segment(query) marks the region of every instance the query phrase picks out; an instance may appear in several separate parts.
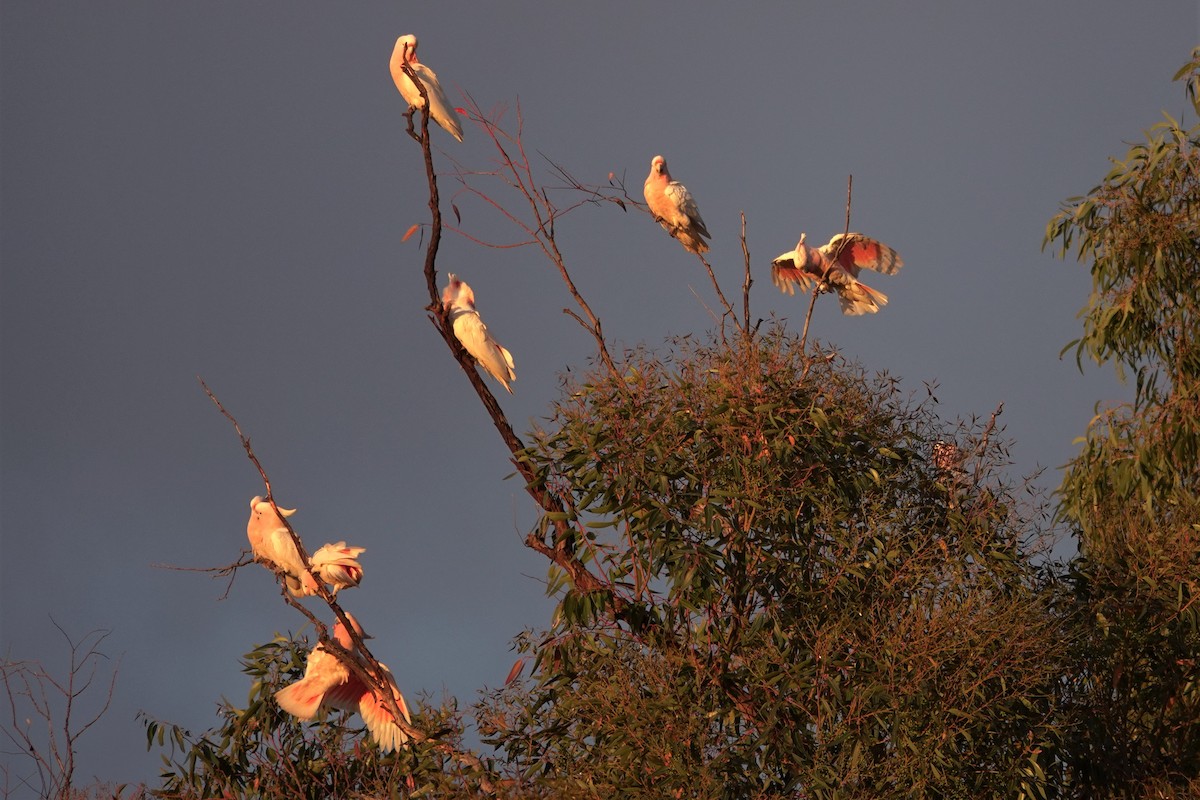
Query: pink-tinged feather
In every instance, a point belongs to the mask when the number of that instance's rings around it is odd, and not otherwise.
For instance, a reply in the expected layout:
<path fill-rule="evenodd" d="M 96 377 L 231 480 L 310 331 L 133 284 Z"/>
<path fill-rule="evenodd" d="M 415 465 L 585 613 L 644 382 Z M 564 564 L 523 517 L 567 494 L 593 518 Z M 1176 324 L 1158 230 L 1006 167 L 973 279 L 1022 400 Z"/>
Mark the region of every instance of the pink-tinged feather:
<path fill-rule="evenodd" d="M 272 505 L 271 501 L 255 496 L 250 502 L 251 513 L 247 525 L 247 537 L 256 558 L 286 573 L 288 577 L 287 583 L 292 592 L 301 596 L 315 593 L 317 589 L 316 580 L 306 567 L 303 559 L 283 520 L 295 513 L 295 509 L 288 509 Z"/>
<path fill-rule="evenodd" d="M 857 233 L 835 235 L 829 243 L 819 248 L 807 246 L 803 233 L 795 249 L 782 254 L 772 261 L 772 280 L 783 293 L 793 294 L 797 286 L 806 291 L 816 280 L 823 291 L 836 291 L 842 312 L 847 315 L 875 313 L 889 301 L 886 295 L 858 281 L 857 277 L 861 269 L 869 269 L 888 275 L 895 274 L 903 265 L 903 261 L 895 250 L 875 240 Z"/>
<path fill-rule="evenodd" d="M 672 179 L 663 156 L 657 155 L 652 159 L 650 172 L 644 183 L 644 197 L 654 219 L 689 251 L 698 254 L 705 252 L 710 248 L 706 240 L 712 238 L 699 212 L 697 203 L 684 185 Z"/>
<path fill-rule="evenodd" d="M 516 379 L 512 354 L 493 339 L 475 308 L 473 291 L 469 285 L 451 273 L 447 275 L 449 282 L 443 291 L 442 302 L 449 316 L 455 336 L 463 347 L 488 374 L 501 383 L 508 392 L 512 393 L 511 383 Z"/>
<path fill-rule="evenodd" d="M 406 34 L 397 39 L 389 65 L 391 74 L 398 90 L 410 108 L 419 109 L 424 105 L 419 90 L 403 68 L 406 62 L 423 86 L 428 97 L 430 118 L 459 141 L 463 142 L 463 131 L 461 121 L 442 88 L 436 74 L 430 68 L 419 61 L 416 54 L 418 43 L 416 35 Z"/>
<path fill-rule="evenodd" d="M 365 548 L 347 546 L 344 540 L 336 543 L 324 545 L 315 552 L 311 559 L 313 570 L 323 582 L 330 585 L 331 591 L 335 594 L 342 589 L 359 586 L 363 576 L 363 568 L 356 558 L 364 552 Z"/>
<path fill-rule="evenodd" d="M 400 726 L 382 698 L 335 655 L 320 644 L 309 654 L 304 677 L 275 693 L 276 701 L 283 710 L 305 721 L 314 719 L 324 707 L 360 713 L 373 740 L 385 751 L 395 750 L 409 741 L 409 736 Z M 384 671 L 384 678 L 406 723 L 411 723 L 409 710 L 389 670 L 380 664 Z M 333 637 L 345 648 L 354 653 L 353 642 L 341 621 L 334 626 Z M 356 620 L 347 615 L 361 638 L 366 638 Z"/>

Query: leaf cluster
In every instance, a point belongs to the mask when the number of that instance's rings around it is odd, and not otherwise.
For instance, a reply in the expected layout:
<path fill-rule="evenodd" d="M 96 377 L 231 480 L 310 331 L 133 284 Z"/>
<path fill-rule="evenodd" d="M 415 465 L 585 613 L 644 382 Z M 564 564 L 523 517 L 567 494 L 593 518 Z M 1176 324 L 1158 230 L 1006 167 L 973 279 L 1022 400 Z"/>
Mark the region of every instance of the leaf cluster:
<path fill-rule="evenodd" d="M 1070 199 L 1048 226 L 1046 243 L 1073 250 L 1090 267 L 1094 290 L 1081 313 L 1084 334 L 1073 343 L 1078 361 L 1086 353 L 1098 363 L 1114 360 L 1121 375 L 1131 369 L 1136 377 L 1133 401 L 1102 408 L 1091 421 L 1078 456 L 1068 464 L 1060 491 L 1060 515 L 1075 527 L 1081 548 L 1070 575 L 1078 636 L 1072 657 L 1077 665 L 1065 692 L 1066 714 L 1074 721 L 1064 751 L 1079 797 L 1194 797 L 1200 781 L 1200 466 L 1200 204 L 1200 124 L 1189 128 L 1168 117 L 1149 131 L 1087 196 Z M 1193 109 L 1199 116 L 1200 48 L 1175 77 L 1183 81 Z"/>
<path fill-rule="evenodd" d="M 333 711 L 311 723 L 300 722 L 280 709 L 273 699 L 274 692 L 303 675 L 309 643 L 304 639 L 279 635 L 243 656 L 242 669 L 252 680 L 246 704 L 240 707 L 224 699 L 217 710 L 220 725 L 197 735 L 180 726 L 141 715 L 149 748 L 164 749 L 161 783 L 152 796 L 163 798 L 258 797 L 271 798 L 397 798 L 474 796 L 487 776 L 447 757 L 447 749 L 428 744 L 413 744 L 394 753 L 382 754 L 350 712 Z M 461 744 L 463 723 L 453 704 L 437 708 L 423 707 L 414 717 L 424 729 L 437 731 L 442 741 Z"/>
<path fill-rule="evenodd" d="M 522 455 L 565 503 L 572 539 L 567 545 L 599 567 L 621 602 L 613 605 L 603 592 L 577 592 L 566 575 L 552 568 L 549 586 L 560 598 L 554 629 L 521 641 L 535 659 L 534 680 L 490 698 L 488 739 L 561 796 L 911 796 L 914 788 L 947 796 L 1004 793 L 1040 785 L 1039 730 L 1048 720 L 1060 633 L 1038 590 L 1031 558 L 1037 531 L 1012 491 L 995 478 L 998 449 L 978 448 L 980 430 L 948 432 L 928 405 L 914 404 L 887 375 L 871 378 L 836 355 L 808 356 L 782 325 L 732 345 L 681 338 L 665 356 L 640 350 L 627 354 L 618 376 L 600 369 L 566 388 L 551 420 Z M 960 434 L 959 460 L 951 464 L 933 458 L 934 445 Z M 534 535 L 557 535 L 544 517 Z"/>

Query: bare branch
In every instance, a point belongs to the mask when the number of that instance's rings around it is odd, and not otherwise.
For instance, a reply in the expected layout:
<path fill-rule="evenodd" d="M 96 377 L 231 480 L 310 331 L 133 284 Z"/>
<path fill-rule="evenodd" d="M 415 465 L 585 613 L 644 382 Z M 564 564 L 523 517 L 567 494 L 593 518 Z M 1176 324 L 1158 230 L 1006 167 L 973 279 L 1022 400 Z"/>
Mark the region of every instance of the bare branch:
<path fill-rule="evenodd" d="M 227 598 L 231 590 L 238 569 L 255 563 L 255 559 L 251 555 L 251 551 L 242 549 L 239 560 L 230 564 L 218 567 L 193 568 L 159 563 L 151 565 L 156 568 L 177 571 L 184 571 L 209 573 L 213 579 L 227 575 L 229 580 L 218 600 L 223 600 Z"/>
<path fill-rule="evenodd" d="M 702 254 L 696 253 L 698 258 L 704 266 L 714 287 L 716 293 L 726 312 L 722 315 L 720 327 L 722 335 L 724 337 L 724 323 L 726 317 L 732 318 L 735 323 L 737 322 L 736 312 L 726 298 L 715 276 L 715 274 L 710 264 Z"/>
<path fill-rule="evenodd" d="M 554 544 L 548 544 L 533 533 L 526 537 L 526 545 L 545 556 L 569 574 L 577 590 L 585 593 L 603 589 L 610 594 L 615 607 L 622 608 L 624 603 L 611 584 L 589 571 L 574 553 L 571 543 L 576 537 L 567 520 L 567 506 L 559 494 L 550 490 L 521 455 L 525 448 L 471 358 L 454 335 L 448 312 L 439 301 L 436 291 L 436 247 L 443 225 L 436 201 L 438 180 L 427 135 L 417 139 L 423 154 L 430 194 L 431 239 L 426 251 L 424 271 L 433 299 L 428 309 L 431 321 L 464 372 L 512 456 L 512 463 L 526 481 L 526 491 L 542 510 L 552 517 L 555 530 Z M 618 374 L 603 337 L 601 324 L 574 284 L 554 238 L 553 224 L 560 211 L 549 201 L 547 193 L 536 186 L 520 135 L 522 125 L 519 109 L 517 135 L 511 136 L 483 114 L 472 98 L 468 114 L 492 140 L 500 159 L 499 169 L 493 174 L 518 191 L 529 207 L 534 223 L 523 222 L 510 215 L 511 220 L 532 239 L 558 271 L 582 314 L 567 312 L 593 335 L 602 361 L 613 374 Z M 476 189 L 470 189 L 496 207 L 498 203 Z M 467 186 L 467 174 L 461 170 L 455 177 Z"/>
<path fill-rule="evenodd" d="M 573 316 L 590 333 L 595 341 L 600 359 L 613 374 L 617 374 L 615 365 L 608 351 L 600 321 L 584 298 L 572 279 L 555 237 L 555 223 L 559 217 L 587 202 L 599 202 L 608 198 L 597 190 L 590 192 L 589 199 L 563 209 L 551 201 L 547 188 L 537 184 L 530 161 L 525 151 L 521 132 L 523 125 L 519 103 L 517 107 L 518 129 L 514 136 L 500 127 L 499 120 L 487 117 L 469 95 L 468 115 L 487 134 L 498 154 L 497 169 L 489 172 L 468 171 L 459 166 L 453 177 L 471 194 L 479 198 L 498 211 L 527 237 L 524 242 L 537 247 L 556 270 L 581 313 Z M 528 221 L 522 220 L 499 201 L 471 184 L 472 177 L 489 177 L 497 179 L 516 192 L 528 208 L 532 218 Z M 566 170 L 546 158 L 552 169 L 566 181 L 569 188 L 579 184 Z M 431 161 L 427 158 L 427 174 L 432 184 L 437 182 Z"/>
<path fill-rule="evenodd" d="M 846 212 L 844 232 L 844 236 L 849 234 L 851 214 L 852 188 L 853 176 L 852 175 L 848 175 L 847 190 Z"/>
<path fill-rule="evenodd" d="M 740 232 L 740 241 L 744 259 L 743 307 L 743 331 L 747 339 L 751 336 L 750 317 L 750 290 L 753 283 L 751 272 L 751 261 L 746 232 L 746 216 L 744 210 L 740 214 L 741 227 Z"/>
<path fill-rule="evenodd" d="M 113 698 L 119 665 L 114 666 L 100 707 L 81 725 L 77 720 L 77 702 L 90 692 L 102 661 L 108 658 L 99 648 L 111 632 L 103 629 L 92 630 L 76 642 L 52 617 L 51 622 L 67 641 L 69 652 L 67 672 L 62 680 L 57 679 L 38 662 L 0 659 L 0 672 L 9 706 L 8 725 L 0 726 L 5 738 L 18 748 L 4 751 L 6 755 L 19 755 L 30 760 L 35 774 L 16 777 L 17 782 L 47 797 L 70 797 L 79 738 L 107 713 Z M 44 739 L 33 732 L 32 719 L 35 715 L 45 727 Z M 6 782 L 14 777 L 6 766 L 4 770 Z"/>

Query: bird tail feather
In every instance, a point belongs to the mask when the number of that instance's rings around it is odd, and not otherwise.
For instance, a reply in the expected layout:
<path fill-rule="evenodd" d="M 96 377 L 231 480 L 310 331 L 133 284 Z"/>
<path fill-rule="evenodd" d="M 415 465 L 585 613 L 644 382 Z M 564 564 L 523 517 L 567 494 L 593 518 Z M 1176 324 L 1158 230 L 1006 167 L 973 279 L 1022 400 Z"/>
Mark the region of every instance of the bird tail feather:
<path fill-rule="evenodd" d="M 836 286 L 842 312 L 846 315 L 860 315 L 866 313 L 877 313 L 879 309 L 888 303 L 888 297 L 883 293 L 873 289 L 863 283 L 853 280 L 843 285 Z"/>

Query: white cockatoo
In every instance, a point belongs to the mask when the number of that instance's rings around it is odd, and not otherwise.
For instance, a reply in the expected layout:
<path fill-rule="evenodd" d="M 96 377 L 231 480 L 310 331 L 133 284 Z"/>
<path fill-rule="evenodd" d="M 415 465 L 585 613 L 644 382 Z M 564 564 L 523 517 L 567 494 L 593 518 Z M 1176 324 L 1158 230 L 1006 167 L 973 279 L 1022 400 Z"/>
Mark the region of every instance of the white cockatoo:
<path fill-rule="evenodd" d="M 650 172 L 644 184 L 644 197 L 654 218 L 690 252 L 700 254 L 710 249 L 705 239 L 712 238 L 701 217 L 696 202 L 686 187 L 672 179 L 663 156 L 657 155 L 652 159 Z"/>
<path fill-rule="evenodd" d="M 451 272 L 442 297 L 443 306 L 448 312 L 455 336 L 467 351 L 487 373 L 504 385 L 505 389 L 512 394 L 510 383 L 516 379 L 512 354 L 492 338 L 475 308 L 473 290 Z"/>
<path fill-rule="evenodd" d="M 250 502 L 251 511 L 247 527 L 247 535 L 255 557 L 287 573 L 288 588 L 295 594 L 303 595 L 317 593 L 316 580 L 305 564 L 282 518 L 291 516 L 297 510 L 278 507 L 278 515 L 270 501 L 255 495 Z"/>
<path fill-rule="evenodd" d="M 275 692 L 275 699 L 280 708 L 304 721 L 312 721 L 322 709 L 332 708 L 359 713 L 372 737 L 385 753 L 406 744 L 409 738 L 379 695 L 337 656 L 319 643 L 308 655 L 304 677 Z M 412 722 L 405 702 L 390 672 L 381 664 L 386 682 L 406 723 Z M 340 619 L 333 628 L 332 635 L 339 645 L 353 654 L 357 652 L 352 639 Z M 367 639 L 355 617 L 346 614 L 359 638 Z"/>
<path fill-rule="evenodd" d="M 359 586 L 363 576 L 363 568 L 357 560 L 358 556 L 365 552 L 365 548 L 347 546 L 345 540 L 330 544 L 325 544 L 312 555 L 311 562 L 313 570 L 323 583 L 329 584 L 335 597 L 340 589 Z"/>
<path fill-rule="evenodd" d="M 429 111 L 431 119 L 453 136 L 458 142 L 463 142 L 463 131 L 461 122 L 454 107 L 449 101 L 442 88 L 435 73 L 427 66 L 419 61 L 416 54 L 418 43 L 417 36 L 408 33 L 397 39 L 390 61 L 390 71 L 397 88 L 411 109 L 420 109 L 424 104 L 417 87 L 402 67 L 406 62 L 424 86 L 429 99 L 430 107 Z"/>
<path fill-rule="evenodd" d="M 810 247 L 805 242 L 806 236 L 802 233 L 796 248 L 775 258 L 772 263 L 772 277 L 776 286 L 784 293 L 794 294 L 797 283 L 803 292 L 816 280 L 823 291 L 837 291 L 843 315 L 875 313 L 888 302 L 887 296 L 859 282 L 856 278 L 863 267 L 887 275 L 895 274 L 904 264 L 896 250 L 859 233 L 837 234 L 825 245 L 819 248 Z"/>

